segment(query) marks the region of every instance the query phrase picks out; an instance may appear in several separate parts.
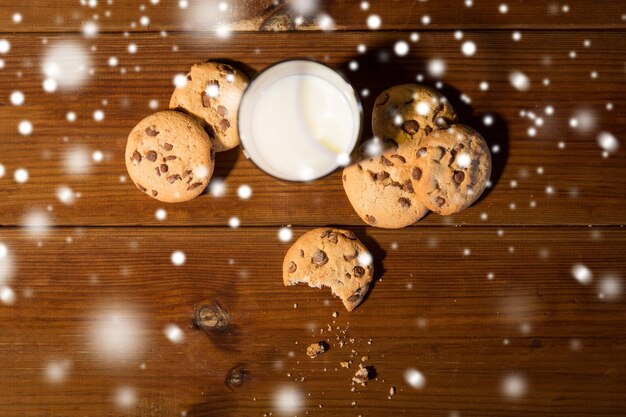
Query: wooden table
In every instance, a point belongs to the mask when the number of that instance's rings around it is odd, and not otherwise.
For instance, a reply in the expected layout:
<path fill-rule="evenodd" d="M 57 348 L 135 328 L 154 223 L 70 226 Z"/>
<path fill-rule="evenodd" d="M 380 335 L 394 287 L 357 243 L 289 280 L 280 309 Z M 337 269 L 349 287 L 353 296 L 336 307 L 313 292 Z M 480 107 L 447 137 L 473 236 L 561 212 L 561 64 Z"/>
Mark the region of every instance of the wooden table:
<path fill-rule="evenodd" d="M 148 1 L 4 0 L 0 12 L 0 191 L 0 415 L 5 416 L 397 416 L 617 416 L 626 414 L 626 306 L 623 292 L 626 269 L 626 97 L 626 5 L 618 1 L 482 1 L 371 1 L 367 11 L 356 1 L 322 1 L 320 12 L 298 26 L 283 2 L 231 0 L 225 13 L 212 1 L 206 22 L 191 0 L 185 10 L 177 0 Z M 173 77 L 202 60 L 224 58 L 243 64 L 251 76 L 280 59 L 310 57 L 342 70 L 362 95 L 367 121 L 375 96 L 390 85 L 417 80 L 440 87 L 457 109 L 462 121 L 482 131 L 494 151 L 493 186 L 477 204 L 457 216 L 430 215 L 415 226 L 395 231 L 365 227 L 349 205 L 338 173 L 310 184 L 283 183 L 263 174 L 237 150 L 217 155 L 216 178 L 225 180 L 226 194 L 217 198 L 208 193 L 188 203 L 166 206 L 139 193 L 127 178 L 122 156 L 127 134 L 138 120 L 169 103 Z M 353 229 L 375 255 L 376 282 L 364 304 L 349 314 L 327 290 L 282 286 L 281 261 L 290 243 L 278 240 L 279 229 L 290 225 L 294 238 L 319 225 L 339 225 Z M 78 89 L 54 88 L 42 73 L 44 54 L 69 41 L 84 58 L 86 81 Z M 377 376 L 364 387 L 350 384 L 359 363 L 373 367 Z M 602 132 L 615 136 L 622 147 L 604 155 L 597 139 Z M 314 360 L 305 355 L 306 346 L 321 339 L 330 345 L 329 351 Z M 516 70 L 528 76 L 530 89 L 521 92 L 509 82 Z M 435 58 L 445 62 L 446 73 L 433 79 L 427 69 Z M 393 47 L 399 39 L 410 43 L 409 55 L 397 57 Z M 253 189 L 251 199 L 238 199 L 237 189 L 245 183 Z M 461 53 L 464 41 L 474 41 L 478 51 L 469 57 Z M 369 30 L 366 22 L 372 13 L 381 17 L 381 28 Z M 176 267 L 170 257 L 178 250 L 185 254 L 185 263 Z M 26 183 L 13 180 L 20 167 L 29 173 Z M 33 124 L 30 135 L 18 133 L 22 120 Z M 200 310 L 211 329 L 193 324 Z M 231 216 L 240 219 L 240 228 L 229 228 Z M 155 214 L 165 208 L 165 220 Z"/>

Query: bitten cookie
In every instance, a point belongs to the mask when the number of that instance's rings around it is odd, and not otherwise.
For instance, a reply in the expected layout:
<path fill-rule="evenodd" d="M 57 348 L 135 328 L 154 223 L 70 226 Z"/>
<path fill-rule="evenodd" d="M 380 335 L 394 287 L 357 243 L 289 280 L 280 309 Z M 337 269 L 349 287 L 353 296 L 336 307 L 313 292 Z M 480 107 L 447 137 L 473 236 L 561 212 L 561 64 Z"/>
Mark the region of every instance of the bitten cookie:
<path fill-rule="evenodd" d="M 180 202 L 189 200 L 201 194 L 208 184 L 214 169 L 214 155 L 208 135 L 190 116 L 174 111 L 163 111 L 152 114 L 138 123 L 129 135 L 125 155 L 126 167 L 131 178 L 139 190 L 158 200 L 165 202 Z"/>
<path fill-rule="evenodd" d="M 283 281 L 285 286 L 290 286 L 302 283 L 318 288 L 325 286 L 330 288 L 333 294 L 341 299 L 346 309 L 350 312 L 359 305 L 367 292 L 373 277 L 373 271 L 372 258 L 367 249 L 354 233 L 348 230 L 329 228 L 317 228 L 306 233 L 297 240 L 289 249 L 284 259 L 283 266 Z"/>
<path fill-rule="evenodd" d="M 222 152 L 238 146 L 240 142 L 238 133 L 237 118 L 238 110 L 241 99 L 249 81 L 247 76 L 232 66 L 224 63 L 216 62 L 208 62 L 193 65 L 187 76 L 187 82 L 184 86 L 175 88 L 169 104 L 170 109 L 182 111 L 195 117 L 202 123 L 210 137 L 216 152 Z"/>
<path fill-rule="evenodd" d="M 405 84 L 392 87 L 381 93 L 376 99 L 372 117 L 372 130 L 375 136 L 381 139 L 393 139 L 399 143 L 409 140 L 419 140 L 429 134 L 434 129 L 444 129 L 455 123 L 457 118 L 453 107 L 442 94 L 431 88 L 415 84 Z"/>
<path fill-rule="evenodd" d="M 366 143 L 356 157 L 357 162 L 344 168 L 343 175 L 343 185 L 347 196 L 355 211 L 363 221 L 370 225 L 382 228 L 400 228 L 408 226 L 419 220 L 429 211 L 416 196 L 411 178 L 411 170 L 415 162 L 418 145 L 416 141 L 407 141 L 399 144 L 392 140 L 382 141 L 376 139 Z"/>
<path fill-rule="evenodd" d="M 412 172 L 413 185 L 418 196 L 425 206 L 431 210 L 442 215 L 449 215 L 460 211 L 468 207 L 481 196 L 491 175 L 491 157 L 489 149 L 485 141 L 480 134 L 470 127 L 458 124 L 453 126 L 446 130 L 435 130 L 422 141 Z"/>

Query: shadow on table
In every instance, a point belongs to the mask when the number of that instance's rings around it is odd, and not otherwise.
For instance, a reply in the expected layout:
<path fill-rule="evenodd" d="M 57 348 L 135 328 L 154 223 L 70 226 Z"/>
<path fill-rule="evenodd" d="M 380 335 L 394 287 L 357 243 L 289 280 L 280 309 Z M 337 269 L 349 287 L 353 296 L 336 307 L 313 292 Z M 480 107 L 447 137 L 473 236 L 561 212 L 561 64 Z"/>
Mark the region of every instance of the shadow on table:
<path fill-rule="evenodd" d="M 475 114 L 472 106 L 462 99 L 462 93 L 451 85 L 429 78 L 427 72 L 427 61 L 413 55 L 403 58 L 395 55 L 392 43 L 378 46 L 370 46 L 366 54 L 356 56 L 352 59 L 358 62 L 358 70 L 354 71 L 349 69 L 350 60 L 340 67 L 339 71 L 348 79 L 361 99 L 364 113 L 364 120 L 362 137 L 365 141 L 373 136 L 371 125 L 372 110 L 377 96 L 385 90 L 395 85 L 411 83 L 421 84 L 434 88 L 442 93 L 453 106 L 456 111 L 459 123 L 468 125 L 482 134 L 492 152 L 492 162 L 491 187 L 486 189 L 478 201 L 484 199 L 495 187 L 500 179 L 508 158 L 509 148 L 508 126 L 502 117 L 496 112 L 490 112 Z M 486 116 L 491 117 L 491 123 L 487 126 L 484 121 Z M 421 82 L 416 81 L 418 74 L 422 74 L 424 78 Z M 370 93 L 365 96 L 361 93 L 365 90 Z"/>

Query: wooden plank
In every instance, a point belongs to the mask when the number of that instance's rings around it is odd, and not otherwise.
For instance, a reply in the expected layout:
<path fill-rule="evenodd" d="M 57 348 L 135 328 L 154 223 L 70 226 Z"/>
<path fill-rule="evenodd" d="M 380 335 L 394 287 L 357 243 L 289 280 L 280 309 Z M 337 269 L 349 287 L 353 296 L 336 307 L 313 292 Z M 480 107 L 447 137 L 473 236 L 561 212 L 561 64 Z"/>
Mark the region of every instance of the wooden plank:
<path fill-rule="evenodd" d="M 90 21 L 97 23 L 101 32 L 124 31 L 132 32 L 193 30 L 211 31 L 222 25 L 228 24 L 232 30 L 243 31 L 300 29 L 319 30 L 319 16 L 330 16 L 337 30 L 359 30 L 368 29 L 367 20 L 370 15 L 379 15 L 382 21 L 381 29 L 427 30 L 436 29 L 589 29 L 626 28 L 625 10 L 619 1 L 601 1 L 571 0 L 567 2 L 510 0 L 503 2 L 473 1 L 471 7 L 467 7 L 464 0 L 457 0 L 452 4 L 448 2 L 396 0 L 370 1 L 368 10 L 362 10 L 360 1 L 342 0 L 311 2 L 320 4 L 301 26 L 296 25 L 297 13 L 288 7 L 288 1 L 260 0 L 232 0 L 226 3 L 228 7 L 226 13 L 219 10 L 219 0 L 189 0 L 187 8 L 181 8 L 179 0 L 161 0 L 156 3 L 125 0 L 117 0 L 110 4 L 105 1 L 87 1 L 67 0 L 47 1 L 41 0 L 26 2 L 15 0 L 5 0 L 0 11 L 0 32 L 54 32 L 81 31 L 86 23 Z M 17 12 L 22 16 L 19 24 L 14 23 L 13 17 Z M 506 5 L 506 14 L 499 11 L 502 4 Z M 295 1 L 291 3 L 307 4 L 307 2 Z M 422 23 L 426 15 L 429 24 Z"/>
<path fill-rule="evenodd" d="M 99 415 L 154 416 L 214 416 L 280 415 L 273 399 L 280 388 L 291 387 L 301 394 L 303 407 L 288 414 L 325 416 L 348 415 L 489 415 L 614 416 L 626 413 L 623 388 L 626 384 L 626 306 L 622 293 L 611 290 L 610 279 L 622 285 L 626 267 L 626 233 L 616 228 L 505 228 L 500 236 L 494 228 L 425 228 L 397 232 L 355 228 L 374 255 L 377 280 L 367 300 L 351 314 L 326 290 L 282 286 L 281 263 L 289 244 L 278 242 L 275 228 L 141 228 L 55 228 L 43 236 L 27 236 L 17 229 L 0 229 L 0 239 L 14 263 L 14 278 L 3 283 L 2 300 L 9 300 L 4 284 L 15 292 L 14 303 L 0 306 L 2 366 L 0 370 L 0 415 L 34 416 L 51 414 L 69 416 Z M 218 305 L 231 316 L 222 333 L 207 334 L 190 326 L 196 306 Z M 377 379 L 351 393 L 350 379 L 363 354 L 376 369 Z M 415 367 L 425 376 L 426 386 L 416 391 L 404 381 L 404 371 Z M 314 360 L 305 357 L 306 346 L 319 340 L 328 341 L 331 350 Z M 584 286 L 572 277 L 571 268 L 581 262 L 593 272 L 593 281 Z M 226 386 L 225 379 L 230 369 L 244 368 L 248 375 L 240 386 Z M 163 332 L 169 323 L 181 327 L 183 342 L 171 343 Z M 169 256 L 178 249 L 187 255 L 183 266 L 173 266 Z M 353 360 L 352 369 L 341 369 L 339 361 Z M 387 399 L 391 385 L 398 390 L 392 400 Z M 294 239 L 307 231 L 296 227 Z"/>
<path fill-rule="evenodd" d="M 0 75 L 0 161 L 7 173 L 0 181 L 0 225 L 22 224 L 26 213 L 51 207 L 50 217 L 55 225 L 120 225 L 161 224 L 154 216 L 155 209 L 166 206 L 139 193 L 128 180 L 123 184 L 119 178 L 127 175 L 122 157 L 127 134 L 140 119 L 152 112 L 147 103 L 156 99 L 160 109 L 166 108 L 175 74 L 185 72 L 192 63 L 222 56 L 246 64 L 251 74 L 287 57 L 307 57 L 325 62 L 344 71 L 358 90 L 369 89 L 369 96 L 363 99 L 366 116 L 364 138 L 370 137 L 369 116 L 375 95 L 393 84 L 414 81 L 417 74 L 425 74 L 429 60 L 436 57 L 447 62 L 443 91 L 456 107 L 461 121 L 477 127 L 492 145 L 499 144 L 501 151 L 495 155 L 494 189 L 475 206 L 458 215 L 446 218 L 430 215 L 419 224 L 583 224 L 623 224 L 626 217 L 626 158 L 623 147 L 606 159 L 596 141 L 599 133 L 606 130 L 622 141 L 626 136 L 626 99 L 620 92 L 626 88 L 624 67 L 626 38 L 622 32 L 536 32 L 525 33 L 521 42 L 514 42 L 507 32 L 466 32 L 464 37 L 477 43 L 477 54 L 471 57 L 463 56 L 451 32 L 425 32 L 406 57 L 396 57 L 390 52 L 396 39 L 408 39 L 408 33 L 342 33 L 238 34 L 221 41 L 208 34 L 174 35 L 163 38 L 138 33 L 127 39 L 117 35 L 104 35 L 89 41 L 66 35 L 41 38 L 19 35 L 7 37 L 12 46 Z M 344 195 L 339 172 L 311 184 L 287 184 L 268 177 L 235 151 L 218 155 L 216 177 L 226 178 L 227 196 L 217 199 L 208 194 L 185 204 L 167 205 L 167 225 L 227 225 L 229 217 L 238 215 L 243 225 L 320 224 L 362 224 Z M 47 48 L 67 39 L 97 50 L 89 53 L 95 73 L 78 92 L 43 93 L 39 57 Z M 64 161 L 78 149 L 85 149 L 89 175 L 71 175 Z M 57 187 L 65 185 L 82 194 L 72 206 L 61 204 L 55 197 Z M 509 74 L 518 69 L 531 79 L 530 91 L 519 92 L 510 85 Z M 588 132 L 568 126 L 571 118 L 578 117 L 581 110 L 592 116 L 593 125 Z M 253 187 L 252 199 L 238 200 L 236 189 L 243 183 Z M 24 106 L 10 106 L 9 96 L 17 89 L 26 95 Z M 27 138 L 16 132 L 21 120 L 31 120 L 34 130 Z M 26 168 L 31 178 L 23 185 L 12 180 L 15 169 Z M 545 123 L 540 128 L 528 117 L 520 117 L 521 111 L 532 112 Z M 102 162 L 88 164 L 92 152 L 99 150 L 105 155 Z M 98 108 L 104 110 L 105 120 L 97 123 L 91 116 Z M 370 48 L 366 54 L 358 55 L 356 45 L 363 43 Z M 137 54 L 126 53 L 128 42 L 137 43 Z M 352 59 L 360 64 L 357 72 L 346 69 Z M 118 67 L 108 66 L 110 56 L 118 57 Z M 67 112 L 76 112 L 76 122 L 66 121 Z M 484 126 L 484 115 L 490 115 L 495 123 Z M 545 115 L 546 106 L 554 106 L 554 116 Z M 379 62 L 380 55 L 390 54 L 388 63 Z M 490 83 L 487 92 L 479 89 L 482 81 Z M 568 57 L 569 50 L 579 51 L 575 60 Z M 471 98 L 470 106 L 461 100 L 462 93 Z M 538 131 L 534 138 L 527 133 L 532 126 Z M 590 41 L 590 48 L 583 47 L 584 39 Z M 543 79 L 550 79 L 548 87 L 542 84 Z M 589 75 L 597 70 L 596 80 Z"/>

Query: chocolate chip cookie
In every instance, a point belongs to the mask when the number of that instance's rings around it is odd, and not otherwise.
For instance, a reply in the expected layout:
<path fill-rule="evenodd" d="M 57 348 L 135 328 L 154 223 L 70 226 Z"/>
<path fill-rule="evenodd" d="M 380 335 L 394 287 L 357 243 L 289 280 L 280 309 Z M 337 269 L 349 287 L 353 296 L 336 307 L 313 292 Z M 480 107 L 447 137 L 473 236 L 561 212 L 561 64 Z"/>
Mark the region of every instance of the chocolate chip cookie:
<path fill-rule="evenodd" d="M 460 211 L 468 207 L 481 196 L 491 175 L 491 157 L 489 149 L 485 141 L 480 134 L 468 126 L 457 124 L 445 130 L 435 130 L 423 140 L 417 153 L 418 157 L 413 165 L 411 174 L 415 191 L 423 204 L 431 210 L 442 215 L 449 215 Z"/>
<path fill-rule="evenodd" d="M 139 190 L 158 200 L 165 202 L 180 202 L 189 200 L 201 194 L 208 184 L 214 169 L 214 155 L 208 135 L 192 117 L 175 111 L 163 111 L 152 114 L 138 123 L 129 135 L 125 155 L 126 167 L 131 178 Z"/>
<path fill-rule="evenodd" d="M 341 299 L 346 309 L 350 312 L 360 304 L 368 290 L 373 277 L 372 257 L 364 245 L 352 231 L 332 228 L 317 228 L 306 233 L 297 240 L 289 249 L 284 259 L 283 266 L 283 281 L 285 286 L 290 286 L 302 283 L 318 288 L 325 286 L 330 288 L 333 294 Z"/>
<path fill-rule="evenodd" d="M 405 84 L 392 87 L 380 94 L 375 102 L 372 118 L 372 129 L 375 136 L 381 139 L 393 139 L 399 143 L 409 140 L 414 140 L 418 141 L 436 129 L 444 129 L 455 123 L 457 118 L 453 107 L 442 94 L 431 88 L 415 84 Z"/>
<path fill-rule="evenodd" d="M 187 76 L 187 82 L 184 86 L 178 87 L 174 90 L 170 102 L 169 107 L 189 114 L 197 118 L 210 136 L 215 152 L 221 152 L 234 148 L 240 144 L 237 122 L 237 117 L 240 101 L 249 81 L 246 75 L 231 65 L 219 62 L 208 62 L 193 65 Z"/>
<path fill-rule="evenodd" d="M 416 159 L 417 150 L 419 146 L 416 141 L 406 141 L 399 144 L 392 140 L 382 141 L 375 139 L 365 143 L 360 152 L 356 156 L 356 163 L 346 167 L 343 172 L 343 186 L 349 200 L 356 212 L 363 221 L 370 225 L 382 228 L 400 228 L 408 226 L 420 220 L 428 211 L 418 198 L 414 190 L 411 178 L 411 170 Z"/>

